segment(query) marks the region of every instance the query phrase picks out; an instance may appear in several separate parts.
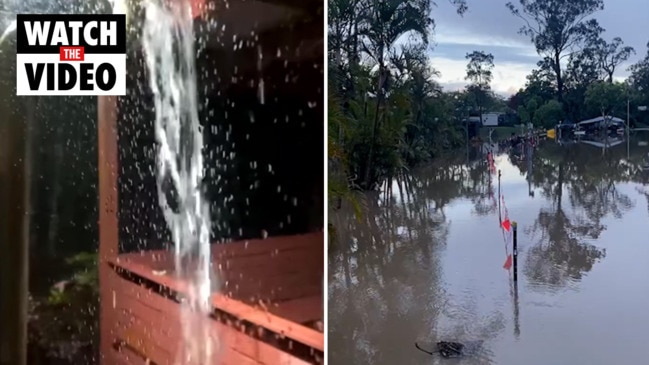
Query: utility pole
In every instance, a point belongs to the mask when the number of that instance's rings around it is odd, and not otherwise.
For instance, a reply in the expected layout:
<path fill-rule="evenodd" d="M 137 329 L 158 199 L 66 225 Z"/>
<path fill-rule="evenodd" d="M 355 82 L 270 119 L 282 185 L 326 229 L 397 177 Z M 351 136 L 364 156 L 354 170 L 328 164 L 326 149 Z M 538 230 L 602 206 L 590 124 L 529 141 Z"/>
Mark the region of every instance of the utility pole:
<path fill-rule="evenodd" d="M 518 280 L 518 257 L 517 236 L 517 222 L 513 221 L 511 225 L 513 233 L 513 281 L 516 283 Z"/>
<path fill-rule="evenodd" d="M 627 121 L 626 125 L 627 143 L 627 160 L 631 159 L 630 158 L 630 94 L 628 86 L 627 89 Z"/>
<path fill-rule="evenodd" d="M 466 150 L 467 166 L 469 162 L 469 119 L 467 116 L 466 123 Z"/>

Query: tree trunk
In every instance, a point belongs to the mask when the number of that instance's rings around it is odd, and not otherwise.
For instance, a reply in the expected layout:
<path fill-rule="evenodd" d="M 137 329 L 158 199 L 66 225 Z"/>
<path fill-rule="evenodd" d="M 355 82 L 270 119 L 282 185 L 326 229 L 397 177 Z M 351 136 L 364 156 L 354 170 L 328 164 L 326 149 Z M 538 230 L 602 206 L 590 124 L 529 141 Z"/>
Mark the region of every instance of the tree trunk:
<path fill-rule="evenodd" d="M 477 97 L 478 104 L 478 108 L 480 124 L 480 127 L 484 126 L 483 125 L 482 107 L 485 97 L 486 96 L 482 93 L 486 93 L 486 90 L 483 90 L 481 86 L 479 90 L 478 99 Z M 467 141 L 469 136 L 468 127 L 468 122 L 467 125 Z M 480 85 L 483 85 L 482 84 L 482 77 L 480 75 Z"/>
<path fill-rule="evenodd" d="M 376 136 L 378 131 L 380 108 L 383 101 L 383 79 L 385 66 L 383 64 L 383 59 L 382 54 L 383 50 L 381 48 L 381 56 L 379 56 L 379 76 L 377 94 L 377 99 L 374 118 L 369 149 L 368 157 L 365 170 L 365 174 L 363 183 L 365 189 L 369 189 L 371 185 L 371 176 L 373 161 L 374 150 L 376 141 Z"/>
<path fill-rule="evenodd" d="M 354 16 L 353 21 L 353 36 L 350 37 L 353 43 L 352 44 L 352 52 L 353 58 L 354 59 L 350 58 L 351 62 L 350 62 L 353 66 L 357 66 L 359 64 L 360 56 L 359 58 L 358 42 L 359 44 L 358 37 L 359 16 Z M 356 9 L 358 5 L 354 4 L 354 9 Z"/>
<path fill-rule="evenodd" d="M 558 177 L 557 181 L 556 194 L 556 208 L 557 212 L 562 210 L 563 187 L 564 185 L 564 161 L 562 161 L 559 165 Z"/>
<path fill-rule="evenodd" d="M 0 202 L 0 253 L 0 317 L 0 365 L 27 365 L 28 266 L 29 230 L 29 202 L 30 198 L 29 173 L 30 144 L 28 125 L 29 114 L 26 121 L 21 112 L 13 113 L 9 110 L 3 110 L 4 119 L 0 123 Z M 9 109 L 16 108 L 19 102 L 11 97 L 6 105 Z M 27 113 L 33 114 L 33 108 L 27 108 Z"/>
<path fill-rule="evenodd" d="M 63 147 L 64 140 L 63 142 L 62 128 L 55 128 L 53 137 L 54 149 L 54 158 L 52 180 L 51 184 L 52 188 L 50 197 L 48 213 L 50 217 L 48 225 L 47 245 L 50 256 L 54 256 L 56 252 L 56 244 L 58 239 L 59 221 L 59 205 L 61 192 L 62 188 L 60 180 L 60 174 L 62 167 L 64 154 Z M 59 103 L 60 108 L 62 103 Z"/>
<path fill-rule="evenodd" d="M 554 63 L 555 61 L 555 72 L 557 80 L 558 97 L 558 101 L 563 104 L 563 92 L 564 86 L 561 69 L 560 60 L 560 54 L 559 52 L 555 52 Z"/>

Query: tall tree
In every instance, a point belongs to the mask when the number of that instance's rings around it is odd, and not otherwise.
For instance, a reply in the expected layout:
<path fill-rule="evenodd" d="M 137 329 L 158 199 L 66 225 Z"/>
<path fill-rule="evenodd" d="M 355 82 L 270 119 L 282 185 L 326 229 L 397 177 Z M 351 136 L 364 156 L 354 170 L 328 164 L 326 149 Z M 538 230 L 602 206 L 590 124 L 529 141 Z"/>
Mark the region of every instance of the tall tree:
<path fill-rule="evenodd" d="M 546 128 L 552 128 L 563 119 L 564 115 L 562 106 L 557 100 L 551 100 L 540 106 L 535 112 L 533 124 L 536 126 L 540 126 Z"/>
<path fill-rule="evenodd" d="M 516 16 L 524 21 L 525 25 L 520 29 L 520 33 L 528 36 L 535 46 L 538 53 L 548 61 L 556 76 L 557 88 L 558 101 L 563 102 L 564 84 L 561 62 L 564 58 L 583 47 L 585 41 L 595 38 L 603 31 L 596 19 L 586 19 L 596 12 L 603 9 L 604 5 L 603 0 L 518 0 L 518 6 L 510 2 L 506 3 L 507 8 Z"/>
<path fill-rule="evenodd" d="M 563 108 L 566 113 L 566 117 L 570 120 L 576 122 L 590 117 L 583 107 L 586 89 L 592 84 L 602 80 L 603 72 L 594 48 L 588 46 L 582 50 L 573 54 L 569 57 L 564 77 L 564 82 L 565 92 L 563 104 Z"/>
<path fill-rule="evenodd" d="M 479 112 L 481 126 L 483 122 L 482 118 L 483 108 L 487 94 L 490 90 L 490 84 L 493 78 L 494 58 L 492 54 L 481 51 L 475 51 L 466 54 L 466 59 L 469 61 L 467 65 L 465 79 L 471 82 L 467 90 L 474 95 Z"/>
<path fill-rule="evenodd" d="M 598 110 L 603 117 L 612 116 L 616 113 L 622 111 L 625 104 L 625 85 L 618 83 L 598 82 L 589 86 L 586 92 L 584 102 L 587 107 L 593 110 Z"/>
<path fill-rule="evenodd" d="M 647 52 L 645 57 L 630 67 L 629 68 L 630 74 L 629 79 L 631 88 L 634 95 L 635 102 L 640 106 L 645 106 L 649 105 L 649 41 L 647 44 Z M 645 124 L 649 124 L 649 113 L 645 110 L 638 110 L 634 108 L 633 114 L 636 114 L 635 120 L 639 121 Z"/>
<path fill-rule="evenodd" d="M 630 46 L 624 46 L 623 40 L 619 37 L 615 37 L 610 43 L 601 38 L 598 38 L 593 46 L 598 61 L 603 72 L 604 72 L 608 82 L 612 84 L 614 74 L 617 67 L 622 63 L 628 60 L 630 56 L 635 54 L 635 49 Z"/>
<path fill-rule="evenodd" d="M 330 118 L 330 140 L 339 157 L 345 162 L 345 168 L 336 170 L 342 177 L 338 182 L 370 190 L 383 178 L 393 176 L 399 169 L 428 159 L 444 148 L 450 148 L 459 143 L 461 135 L 448 116 L 450 107 L 440 98 L 441 88 L 432 80 L 436 75 L 428 60 L 428 40 L 435 25 L 430 15 L 436 2 L 429 0 L 332 0 L 329 9 L 329 86 L 331 101 L 336 103 L 334 118 Z M 454 5 L 461 16 L 466 10 L 466 0 L 446 0 Z"/>
<path fill-rule="evenodd" d="M 328 14 L 329 24 L 328 48 L 330 63 L 329 81 L 330 87 L 349 98 L 353 96 L 355 89 L 354 74 L 352 70 L 360 63 L 359 44 L 359 26 L 361 23 L 360 11 L 366 5 L 360 0 L 331 0 L 329 4 Z"/>
<path fill-rule="evenodd" d="M 631 72 L 630 79 L 633 87 L 637 90 L 643 91 L 645 95 L 649 95 L 649 41 L 646 46 L 647 46 L 647 52 L 644 58 L 628 68 Z"/>
<path fill-rule="evenodd" d="M 429 16 L 431 9 L 429 0 L 410 0 L 406 1 L 396 0 L 377 1 L 366 8 L 364 14 L 365 21 L 360 31 L 363 36 L 362 46 L 366 53 L 378 66 L 378 77 L 376 89 L 376 105 L 370 143 L 363 183 L 367 189 L 372 180 L 372 167 L 378 130 L 381 119 L 386 113 L 381 113 L 385 100 L 385 96 L 388 90 L 388 81 L 390 73 L 388 66 L 388 60 L 390 52 L 396 41 L 406 33 L 413 33 L 419 35 L 424 44 L 428 44 L 428 35 L 433 23 Z"/>

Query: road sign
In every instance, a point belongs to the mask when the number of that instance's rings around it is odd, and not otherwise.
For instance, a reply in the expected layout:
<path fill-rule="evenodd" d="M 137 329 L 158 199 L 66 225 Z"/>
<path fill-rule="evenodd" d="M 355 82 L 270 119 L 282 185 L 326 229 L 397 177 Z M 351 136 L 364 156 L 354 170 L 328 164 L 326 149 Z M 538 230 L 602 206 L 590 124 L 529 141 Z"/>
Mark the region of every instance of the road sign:
<path fill-rule="evenodd" d="M 649 107 L 645 106 L 638 106 L 638 110 L 641 111 L 647 111 L 647 108 Z"/>

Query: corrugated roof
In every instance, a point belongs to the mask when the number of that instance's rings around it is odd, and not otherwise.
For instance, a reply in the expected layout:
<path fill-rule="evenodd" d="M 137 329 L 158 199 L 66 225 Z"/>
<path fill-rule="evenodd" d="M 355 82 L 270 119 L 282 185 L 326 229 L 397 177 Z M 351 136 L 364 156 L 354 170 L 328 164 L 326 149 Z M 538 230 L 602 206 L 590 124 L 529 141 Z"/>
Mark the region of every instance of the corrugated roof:
<path fill-rule="evenodd" d="M 618 122 L 624 123 L 624 120 L 620 118 L 608 116 L 606 118 L 602 116 L 582 121 L 577 123 L 579 125 L 589 124 L 594 123 L 599 123 L 605 121 L 605 119 L 608 119 L 610 123 L 611 122 Z"/>

